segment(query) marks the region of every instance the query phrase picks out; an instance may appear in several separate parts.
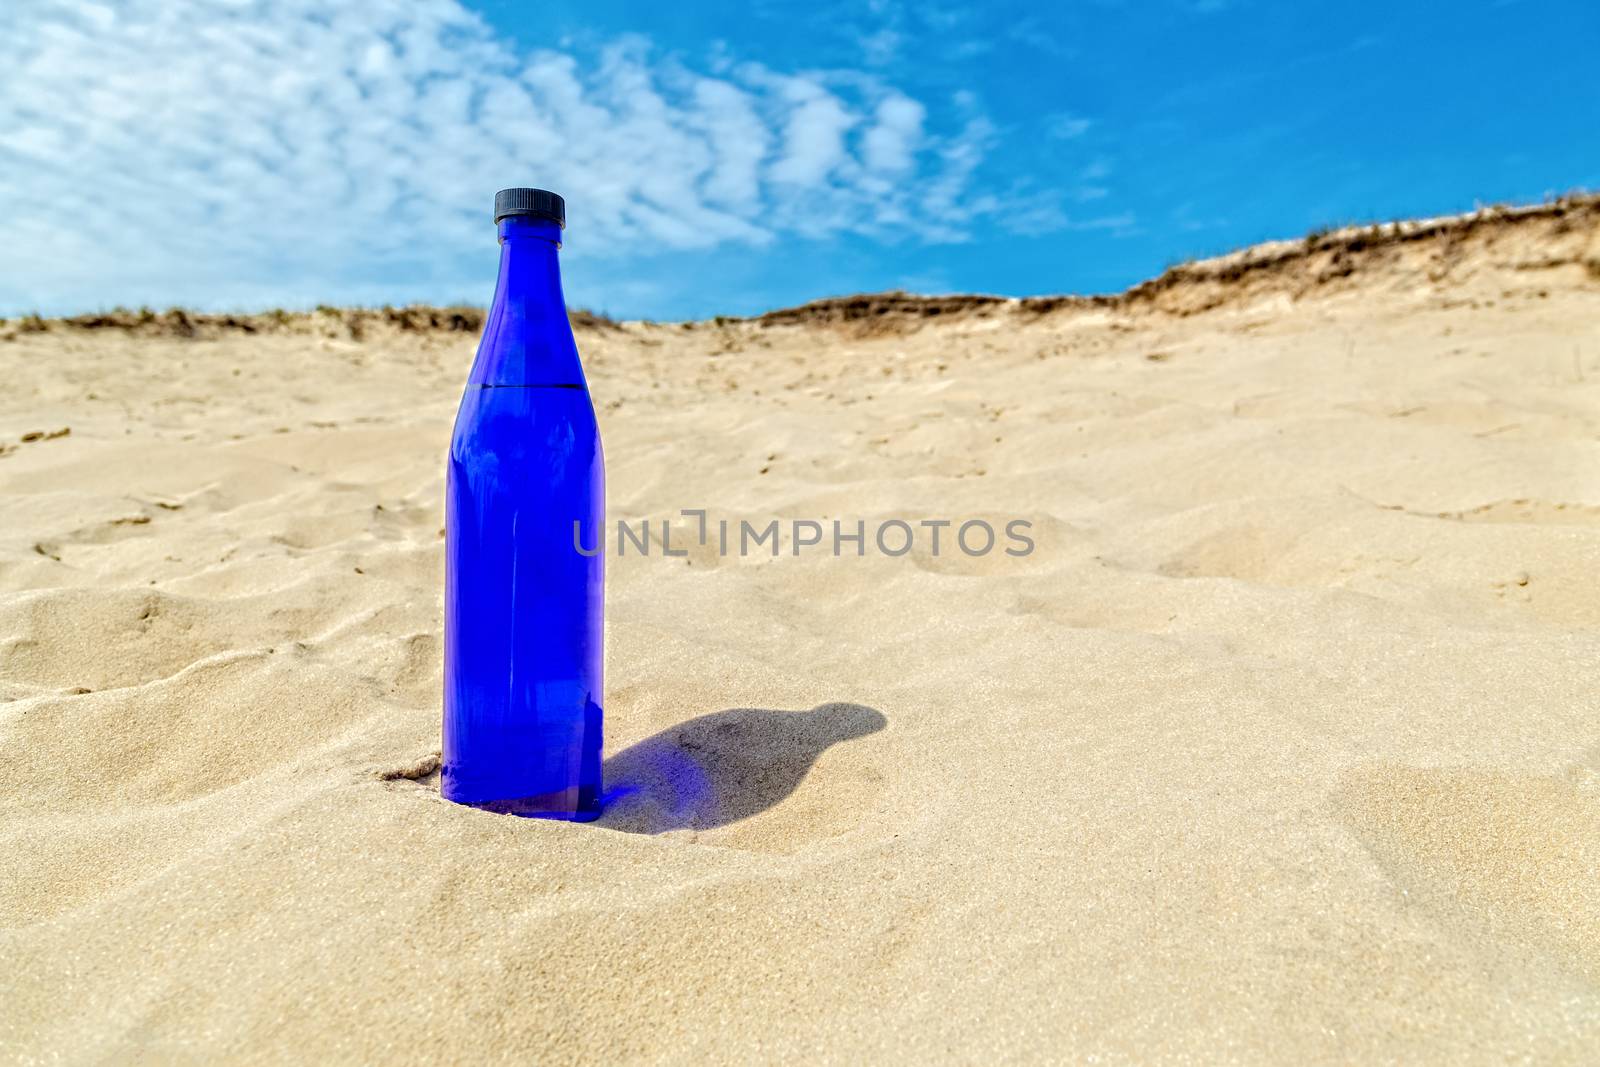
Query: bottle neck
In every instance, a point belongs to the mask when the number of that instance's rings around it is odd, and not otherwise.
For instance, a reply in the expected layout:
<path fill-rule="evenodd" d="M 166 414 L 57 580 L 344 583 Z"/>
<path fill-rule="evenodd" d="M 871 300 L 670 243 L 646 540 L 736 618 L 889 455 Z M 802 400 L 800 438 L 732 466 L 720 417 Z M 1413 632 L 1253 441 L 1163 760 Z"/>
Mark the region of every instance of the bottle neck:
<path fill-rule="evenodd" d="M 499 221 L 497 227 L 500 249 L 499 273 L 490 317 L 508 302 L 565 309 L 561 284 L 558 253 L 561 246 L 561 229 L 554 221 L 524 216 L 509 216 Z"/>
<path fill-rule="evenodd" d="M 501 250 L 498 281 L 470 381 L 479 385 L 526 386 L 583 384 L 583 379 L 562 292 L 558 255 L 562 229 L 553 221 L 525 216 L 508 216 L 497 225 Z"/>

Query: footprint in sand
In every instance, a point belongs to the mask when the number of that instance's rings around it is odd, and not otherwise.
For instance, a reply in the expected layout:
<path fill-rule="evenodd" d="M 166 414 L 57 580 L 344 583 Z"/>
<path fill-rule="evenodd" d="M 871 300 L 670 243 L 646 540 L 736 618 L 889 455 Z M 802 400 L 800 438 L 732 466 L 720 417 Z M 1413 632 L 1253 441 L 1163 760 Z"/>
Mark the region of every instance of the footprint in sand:
<path fill-rule="evenodd" d="M 1600 978 L 1600 766 L 1578 767 L 1564 777 L 1525 775 L 1467 769 L 1376 766 L 1348 774 L 1334 796 L 1340 815 L 1396 885 L 1450 922 L 1474 926 L 1500 941 L 1549 953 L 1591 979 Z"/>

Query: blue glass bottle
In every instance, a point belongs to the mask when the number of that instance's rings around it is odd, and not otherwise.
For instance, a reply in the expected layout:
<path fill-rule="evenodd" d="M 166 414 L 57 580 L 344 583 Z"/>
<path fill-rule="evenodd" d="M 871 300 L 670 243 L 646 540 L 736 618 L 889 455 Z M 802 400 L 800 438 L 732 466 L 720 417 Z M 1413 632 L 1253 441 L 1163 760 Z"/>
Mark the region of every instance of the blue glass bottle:
<path fill-rule="evenodd" d="M 514 189 L 497 194 L 495 215 L 501 249 L 498 284 L 454 428 L 448 461 L 442 794 L 451 801 L 524 816 L 584 820 L 598 817 L 601 797 L 603 554 L 603 461 L 597 425 L 564 303 L 557 256 L 565 221 L 562 198 L 542 190 Z"/>

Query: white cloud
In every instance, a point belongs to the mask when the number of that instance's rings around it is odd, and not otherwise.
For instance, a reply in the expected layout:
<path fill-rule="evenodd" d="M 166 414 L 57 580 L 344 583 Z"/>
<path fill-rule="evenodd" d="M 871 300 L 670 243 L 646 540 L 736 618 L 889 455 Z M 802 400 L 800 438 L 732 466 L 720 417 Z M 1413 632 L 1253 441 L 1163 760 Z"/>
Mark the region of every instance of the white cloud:
<path fill-rule="evenodd" d="M 888 26 L 859 37 L 859 45 L 867 62 L 876 66 L 883 66 L 894 60 L 897 56 L 902 44 L 901 34 Z"/>
<path fill-rule="evenodd" d="M 1080 203 L 1085 203 L 1106 198 L 1110 195 L 1110 189 L 1102 183 L 1112 174 L 1113 169 L 1110 160 L 1102 156 L 1094 159 L 1080 170 L 1078 184 L 1069 191 L 1072 198 Z"/>
<path fill-rule="evenodd" d="M 0 44 L 0 311 L 174 302 L 213 306 L 456 296 L 477 291 L 493 190 L 520 183 L 553 187 L 569 199 L 571 253 L 602 258 L 733 243 L 757 246 L 794 234 L 933 235 L 995 209 L 993 199 L 967 195 L 995 131 L 965 96 L 937 134 L 927 105 L 861 72 L 779 71 L 722 57 L 698 71 L 634 38 L 616 42 L 596 55 L 517 51 L 456 0 L 126 0 L 118 5 L 23 0 Z"/>
<path fill-rule="evenodd" d="M 1092 120 L 1070 113 L 1058 113 L 1047 118 L 1045 123 L 1046 135 L 1059 140 L 1071 140 L 1083 136 L 1093 125 Z"/>
<path fill-rule="evenodd" d="M 942 162 L 942 173 L 924 186 L 921 197 L 921 208 L 929 217 L 941 221 L 932 235 L 945 240 L 965 240 L 967 235 L 962 224 L 975 217 L 992 213 L 1000 206 L 992 194 L 975 195 L 970 192 L 971 178 L 997 134 L 993 125 L 980 114 L 967 119 L 960 133 L 937 149 Z M 972 105 L 966 94 L 960 93 L 958 102 L 970 110 Z"/>
<path fill-rule="evenodd" d="M 863 152 L 868 169 L 891 174 L 903 173 L 913 166 L 916 153 L 921 147 L 926 109 L 914 100 L 897 92 L 885 97 L 877 106 L 876 125 L 863 137 Z"/>
<path fill-rule="evenodd" d="M 774 182 L 815 188 L 846 161 L 845 134 L 860 121 L 860 117 L 851 111 L 840 98 L 811 79 L 803 77 L 786 77 L 776 80 L 779 97 L 790 105 L 784 127 L 783 148 L 771 171 Z"/>

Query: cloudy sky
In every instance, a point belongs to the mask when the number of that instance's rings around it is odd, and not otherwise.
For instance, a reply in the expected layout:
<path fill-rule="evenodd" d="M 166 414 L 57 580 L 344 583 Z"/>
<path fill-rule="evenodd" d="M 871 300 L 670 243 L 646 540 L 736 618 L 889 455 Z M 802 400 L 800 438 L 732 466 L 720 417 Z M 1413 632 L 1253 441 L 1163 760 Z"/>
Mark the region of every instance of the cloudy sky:
<path fill-rule="evenodd" d="M 495 188 L 518 184 L 551 187 L 569 199 L 566 262 L 569 302 L 629 317 L 673 318 L 754 311 L 840 292 L 887 289 L 1024 293 L 1116 291 L 1183 259 L 1329 223 L 1435 213 L 1600 185 L 1596 135 L 1600 6 L 1593 3 L 1296 4 L 1223 0 L 840 4 L 745 0 L 737 5 L 487 0 L 6 0 L 0 4 L 0 314 L 180 304 L 215 309 L 487 300 L 496 260 L 489 208 Z"/>

